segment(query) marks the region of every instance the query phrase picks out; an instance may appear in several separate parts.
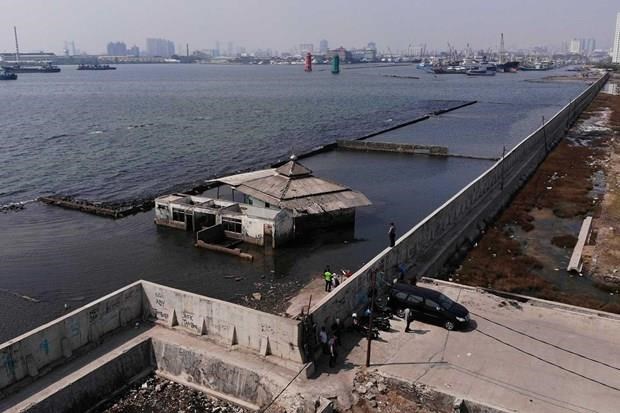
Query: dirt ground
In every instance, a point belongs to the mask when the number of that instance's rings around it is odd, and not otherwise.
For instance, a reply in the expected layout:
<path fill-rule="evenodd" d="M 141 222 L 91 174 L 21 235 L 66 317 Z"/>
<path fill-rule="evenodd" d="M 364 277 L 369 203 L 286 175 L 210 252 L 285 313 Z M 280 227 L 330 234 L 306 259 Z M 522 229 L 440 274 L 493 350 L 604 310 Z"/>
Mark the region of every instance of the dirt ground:
<path fill-rule="evenodd" d="M 601 94 L 601 104 L 611 108 L 609 126 L 614 131 L 614 135 L 610 140 L 608 154 L 608 159 L 605 163 L 606 190 L 602 202 L 600 215 L 595 218 L 593 223 L 596 233 L 596 242 L 591 251 L 591 257 L 588 263 L 591 271 L 597 282 L 616 289 L 620 287 L 620 238 L 617 233 L 620 229 L 620 110 L 620 95 Z M 620 85 L 620 74 L 614 81 Z"/>
<path fill-rule="evenodd" d="M 351 408 L 339 413 L 399 413 L 403 412 L 414 413 L 452 413 L 454 410 L 446 410 L 445 406 L 441 406 L 425 394 L 424 390 L 413 385 L 402 383 L 396 383 L 383 377 L 378 374 L 363 372 L 359 372 L 356 376 L 354 382 L 354 394 L 358 400 Z"/>
<path fill-rule="evenodd" d="M 465 258 L 460 267 L 455 270 L 451 277 L 458 282 L 533 296 L 606 311 L 620 313 L 620 299 L 600 299 L 601 295 L 583 294 L 578 290 L 568 291 L 552 280 L 554 276 L 572 277 L 572 274 L 563 273 L 575 243 L 581 222 L 586 215 L 592 215 L 594 219 L 592 239 L 596 242 L 584 255 L 585 271 L 577 276 L 591 277 L 592 283 L 606 290 L 613 297 L 620 284 L 612 282 L 620 264 L 620 237 L 615 236 L 615 231 L 620 229 L 620 198 L 617 194 L 620 184 L 620 143 L 616 142 L 620 129 L 620 96 L 600 93 L 568 134 L 548 156 L 528 182 L 516 195 L 510 206 L 500 215 Z"/>

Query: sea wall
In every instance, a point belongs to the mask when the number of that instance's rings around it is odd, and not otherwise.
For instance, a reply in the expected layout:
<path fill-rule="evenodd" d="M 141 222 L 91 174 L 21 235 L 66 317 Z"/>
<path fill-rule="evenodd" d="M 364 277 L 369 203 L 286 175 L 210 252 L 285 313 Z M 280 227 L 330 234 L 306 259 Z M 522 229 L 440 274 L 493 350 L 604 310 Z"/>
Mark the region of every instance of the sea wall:
<path fill-rule="evenodd" d="M 300 349 L 300 331 L 299 322 L 227 302 L 159 285 L 142 280 L 144 302 L 146 314 L 159 323 L 172 327 L 178 326 L 193 334 L 206 337 L 226 346 L 238 345 L 265 356 L 274 356 L 284 360 L 299 363 L 303 362 L 302 353 Z"/>
<path fill-rule="evenodd" d="M 336 317 L 346 320 L 352 312 L 357 311 L 368 302 L 368 290 L 371 284 L 372 274 L 376 275 L 378 286 L 384 285 L 397 275 L 401 269 L 407 270 L 408 276 L 439 276 L 447 262 L 463 245 L 468 246 L 507 203 L 521 187 L 598 93 L 609 77 L 606 73 L 542 126 L 522 141 L 490 168 L 397 240 L 395 247 L 385 249 L 325 298 L 315 304 L 310 313 L 318 325 L 330 325 Z"/>
<path fill-rule="evenodd" d="M 0 398 L 26 385 L 48 371 L 70 359 L 95 347 L 105 335 L 128 324 L 132 321 L 141 317 L 143 313 L 141 285 L 137 282 L 101 298 L 66 315 L 0 345 Z"/>

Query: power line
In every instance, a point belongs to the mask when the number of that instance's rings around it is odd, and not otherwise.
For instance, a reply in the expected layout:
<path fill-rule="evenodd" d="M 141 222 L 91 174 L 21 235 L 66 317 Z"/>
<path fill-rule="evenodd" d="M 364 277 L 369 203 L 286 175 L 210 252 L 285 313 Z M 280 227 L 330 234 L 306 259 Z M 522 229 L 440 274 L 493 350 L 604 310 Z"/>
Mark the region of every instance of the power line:
<path fill-rule="evenodd" d="M 497 341 L 520 352 L 552 366 L 556 367 L 564 371 L 571 373 L 584 379 L 595 383 L 616 391 L 620 392 L 620 388 L 610 385 L 577 372 L 559 365 L 520 348 L 516 346 L 502 340 L 490 334 L 484 332 L 479 329 L 475 330 L 481 334 Z"/>
<path fill-rule="evenodd" d="M 472 312 L 471 314 L 475 315 L 475 316 L 497 325 L 507 329 L 511 331 L 555 348 L 576 356 L 618 371 L 620 371 L 620 368 L 598 360 L 589 357 L 571 350 L 566 349 L 557 345 L 530 335 L 524 332 L 517 330 L 506 325 L 492 320 L 485 317 L 481 315 Z"/>

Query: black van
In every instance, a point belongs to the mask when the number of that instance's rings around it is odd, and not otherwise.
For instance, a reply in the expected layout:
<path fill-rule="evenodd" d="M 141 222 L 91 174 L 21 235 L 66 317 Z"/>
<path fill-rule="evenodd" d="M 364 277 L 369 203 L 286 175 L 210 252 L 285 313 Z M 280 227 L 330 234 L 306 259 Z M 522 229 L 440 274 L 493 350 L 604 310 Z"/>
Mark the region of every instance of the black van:
<path fill-rule="evenodd" d="M 389 298 L 389 306 L 393 309 L 394 313 L 400 317 L 404 317 L 404 309 L 408 307 L 412 310 L 416 319 L 427 320 L 432 323 L 437 323 L 444 326 L 448 330 L 452 330 L 455 328 L 465 328 L 469 323 L 470 319 L 468 310 L 463 306 L 455 302 L 440 292 L 426 288 L 401 283 L 397 283 L 391 288 Z"/>

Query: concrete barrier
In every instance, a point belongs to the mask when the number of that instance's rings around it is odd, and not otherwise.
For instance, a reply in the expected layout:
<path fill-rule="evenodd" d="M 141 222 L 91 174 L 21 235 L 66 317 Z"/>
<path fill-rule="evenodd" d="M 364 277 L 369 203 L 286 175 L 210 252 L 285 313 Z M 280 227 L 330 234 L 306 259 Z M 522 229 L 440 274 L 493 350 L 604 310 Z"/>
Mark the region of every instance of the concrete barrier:
<path fill-rule="evenodd" d="M 0 345 L 0 398 L 20 389 L 38 377 L 69 359 L 98 345 L 103 336 L 143 316 L 141 286 L 138 281 L 55 320 Z"/>
<path fill-rule="evenodd" d="M 238 345 L 265 356 L 272 356 L 297 363 L 303 363 L 299 322 L 227 302 L 159 285 L 142 280 L 145 310 L 148 315 L 159 323 L 172 327 L 178 326 L 193 334 L 206 337 L 224 345 Z"/>
<path fill-rule="evenodd" d="M 401 237 L 393 248 L 385 249 L 329 295 L 317 303 L 310 311 L 317 325 L 331 325 L 336 317 L 345 320 L 355 311 L 359 311 L 368 301 L 367 293 L 371 284 L 371 274 L 376 274 L 380 286 L 382 280 L 386 282 L 397 276 L 400 269 L 405 268 L 411 273 L 438 276 L 452 257 L 465 245 L 472 244 L 490 220 L 502 210 L 559 141 L 597 94 L 610 76 L 605 74 L 542 126 L 523 140 L 495 164 Z"/>
<path fill-rule="evenodd" d="M 435 146 L 411 144 L 406 144 L 383 142 L 368 141 L 348 140 L 338 140 L 337 143 L 338 148 L 350 150 L 387 152 L 394 153 L 417 154 L 436 156 L 448 156 L 448 148 L 441 146 Z"/>

